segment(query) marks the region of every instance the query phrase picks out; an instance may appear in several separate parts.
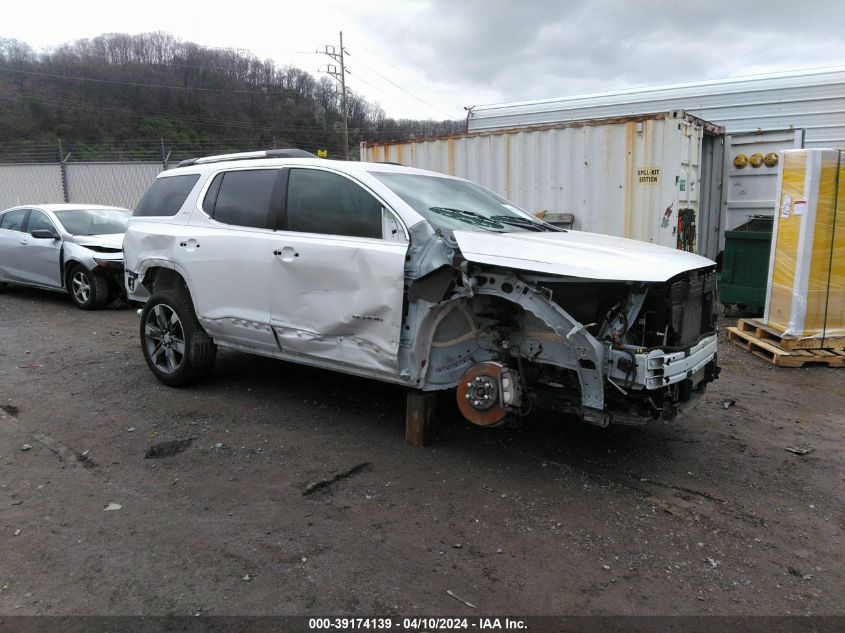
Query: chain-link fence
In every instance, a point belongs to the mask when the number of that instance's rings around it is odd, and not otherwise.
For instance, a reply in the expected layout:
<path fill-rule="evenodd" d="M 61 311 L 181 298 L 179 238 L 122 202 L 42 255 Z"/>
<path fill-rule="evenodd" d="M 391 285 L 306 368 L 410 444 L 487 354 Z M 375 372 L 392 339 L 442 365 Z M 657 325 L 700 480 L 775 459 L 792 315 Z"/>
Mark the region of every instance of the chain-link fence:
<path fill-rule="evenodd" d="M 68 197 L 71 202 L 80 202 L 110 205 L 134 208 L 150 184 L 162 170 L 162 164 L 139 162 L 125 163 L 70 163 L 66 165 L 67 173 Z"/>
<path fill-rule="evenodd" d="M 276 144 L 272 138 L 265 143 L 251 139 L 170 140 L 162 139 L 117 139 L 78 140 L 68 139 L 40 142 L 0 142 L 0 210 L 19 205 L 69 202 L 120 206 L 134 208 L 150 184 L 162 170 L 176 165 L 181 159 L 233 152 L 273 148 Z"/>
<path fill-rule="evenodd" d="M 317 154 L 342 155 L 342 150 L 336 141 L 309 137 L 277 142 L 275 136 L 264 139 L 231 137 L 227 138 L 133 139 L 57 139 L 50 141 L 32 141 L 0 142 L 0 210 L 19 205 L 69 202 L 120 206 L 134 208 L 150 184 L 163 169 L 176 166 L 182 159 L 237 152 L 273 149 L 279 147 L 297 147 Z M 353 158 L 357 157 L 357 148 L 351 148 Z"/>
<path fill-rule="evenodd" d="M 65 201 L 61 166 L 57 164 L 33 164 L 0 164 L 0 209 L 19 205 Z"/>
<path fill-rule="evenodd" d="M 150 184 L 163 168 L 162 162 L 115 162 L 107 163 L 65 162 L 54 164 L 0 164 L 0 210 L 17 205 L 70 202 L 76 203 L 99 204 L 134 208 Z"/>

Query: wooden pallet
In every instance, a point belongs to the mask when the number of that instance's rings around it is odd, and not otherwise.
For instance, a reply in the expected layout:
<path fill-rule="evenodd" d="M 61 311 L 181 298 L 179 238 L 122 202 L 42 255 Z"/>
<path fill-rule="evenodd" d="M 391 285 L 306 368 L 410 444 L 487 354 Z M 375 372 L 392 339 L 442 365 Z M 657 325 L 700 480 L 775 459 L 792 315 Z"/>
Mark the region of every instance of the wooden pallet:
<path fill-rule="evenodd" d="M 727 327 L 729 340 L 777 366 L 786 367 L 802 367 L 809 364 L 825 365 L 829 367 L 845 367 L 845 350 L 839 349 L 801 349 L 785 350 L 770 340 L 757 337 L 755 333 L 741 330 L 736 327 Z"/>
<path fill-rule="evenodd" d="M 845 335 L 833 335 L 822 338 L 818 337 L 798 337 L 781 333 L 774 328 L 757 319 L 743 319 L 738 320 L 736 329 L 740 331 L 753 334 L 759 339 L 771 342 L 784 351 L 818 349 L 845 349 Z"/>

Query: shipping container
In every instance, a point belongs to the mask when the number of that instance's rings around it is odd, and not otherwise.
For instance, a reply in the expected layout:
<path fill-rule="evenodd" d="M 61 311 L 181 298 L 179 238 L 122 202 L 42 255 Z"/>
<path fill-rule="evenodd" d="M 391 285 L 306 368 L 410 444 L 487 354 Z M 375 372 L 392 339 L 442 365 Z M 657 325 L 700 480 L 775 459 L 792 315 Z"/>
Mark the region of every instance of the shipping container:
<path fill-rule="evenodd" d="M 724 127 L 726 131 L 724 158 L 720 250 L 724 244 L 724 231 L 734 229 L 756 215 L 774 215 L 777 180 L 777 166 L 748 164 L 744 169 L 735 167 L 734 160 L 740 153 L 749 158 L 758 154 L 766 155 L 785 150 L 806 148 L 845 147 L 845 66 L 834 66 L 675 84 L 643 87 L 556 98 L 473 106 L 468 113 L 467 130 L 472 132 L 560 123 L 576 120 L 636 115 L 649 112 L 678 109 Z"/>
<path fill-rule="evenodd" d="M 468 132 L 558 123 L 575 120 L 624 116 L 678 109 L 725 127 L 727 134 L 750 133 L 790 130 L 804 130 L 803 147 L 845 147 L 845 65 L 703 81 L 628 89 L 558 98 L 473 106 L 468 115 Z"/>
<path fill-rule="evenodd" d="M 678 110 L 661 113 L 506 130 L 495 130 L 442 137 L 388 142 L 362 142 L 361 160 L 393 162 L 461 177 L 480 183 L 530 212 L 547 211 L 550 215 L 574 214 L 574 229 L 626 237 L 692 251 L 715 258 L 719 245 L 722 162 L 724 128 Z"/>

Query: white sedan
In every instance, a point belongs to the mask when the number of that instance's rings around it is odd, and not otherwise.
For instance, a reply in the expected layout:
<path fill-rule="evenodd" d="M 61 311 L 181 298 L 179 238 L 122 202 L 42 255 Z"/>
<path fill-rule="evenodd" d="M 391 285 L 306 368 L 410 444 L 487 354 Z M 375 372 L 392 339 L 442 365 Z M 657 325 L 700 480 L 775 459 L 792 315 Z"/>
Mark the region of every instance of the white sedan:
<path fill-rule="evenodd" d="M 0 212 L 0 292 L 10 284 L 21 285 L 68 293 L 79 308 L 86 310 L 100 308 L 116 297 L 123 294 L 122 276 L 123 264 L 122 242 L 131 212 L 124 208 L 93 205 L 59 204 L 19 206 Z"/>

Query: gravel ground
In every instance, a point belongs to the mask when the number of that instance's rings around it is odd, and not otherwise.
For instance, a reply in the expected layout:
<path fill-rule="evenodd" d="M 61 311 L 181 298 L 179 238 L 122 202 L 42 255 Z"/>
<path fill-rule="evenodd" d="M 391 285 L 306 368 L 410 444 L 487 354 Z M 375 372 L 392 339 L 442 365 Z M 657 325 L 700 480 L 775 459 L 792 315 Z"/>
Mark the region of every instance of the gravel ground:
<path fill-rule="evenodd" d="M 845 369 L 779 369 L 724 341 L 719 351 L 723 374 L 688 418 L 667 424 L 599 429 L 550 416 L 532 415 L 519 428 L 481 429 L 461 420 L 449 398 L 443 398 L 439 438 L 422 450 L 404 444 L 404 391 L 399 387 L 222 350 L 210 379 L 195 387 L 175 391 L 156 382 L 142 361 L 134 309 L 79 312 L 65 296 L 17 288 L 0 297 L 0 614 L 551 614 L 844 614 Z M 811 444 L 815 452 L 798 457 L 784 447 Z M 447 593 L 478 606 L 473 610 Z"/>

